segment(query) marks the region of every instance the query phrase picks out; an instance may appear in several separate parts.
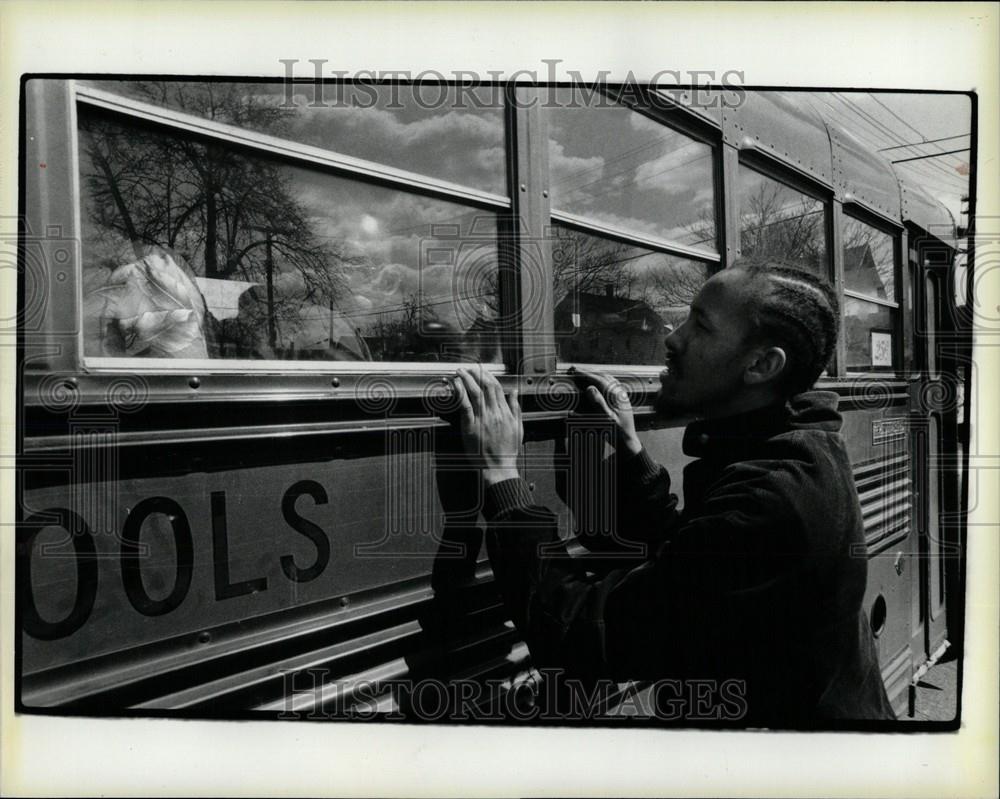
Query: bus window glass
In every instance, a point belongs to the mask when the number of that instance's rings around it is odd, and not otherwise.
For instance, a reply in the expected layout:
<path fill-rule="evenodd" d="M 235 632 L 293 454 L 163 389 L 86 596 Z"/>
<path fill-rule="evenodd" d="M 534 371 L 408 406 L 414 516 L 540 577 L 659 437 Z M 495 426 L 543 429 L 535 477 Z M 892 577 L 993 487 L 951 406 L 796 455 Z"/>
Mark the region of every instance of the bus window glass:
<path fill-rule="evenodd" d="M 852 371 L 866 371 L 890 368 L 896 364 L 896 338 L 894 332 L 894 313 L 892 307 L 847 296 L 844 299 L 844 313 L 847 359 L 847 370 Z"/>
<path fill-rule="evenodd" d="M 717 252 L 712 147 L 620 105 L 599 94 L 592 95 L 580 89 L 553 89 L 545 104 L 548 126 L 548 148 L 552 209 L 594 220 L 613 228 Z"/>
<path fill-rule="evenodd" d="M 560 360 L 564 362 L 607 364 L 662 365 L 665 358 L 664 338 L 686 319 L 690 303 L 711 272 L 709 265 L 562 227 L 555 226 L 553 250 L 554 278 L 554 320 Z"/>
<path fill-rule="evenodd" d="M 739 194 L 741 255 L 749 259 L 776 261 L 795 265 L 825 277 L 829 276 L 829 260 L 825 220 L 825 206 L 822 201 L 792 188 L 741 164 L 739 171 Z"/>
<path fill-rule="evenodd" d="M 844 289 L 876 299 L 892 302 L 896 301 L 896 288 L 894 242 L 892 236 L 858 220 L 844 215 Z"/>
<path fill-rule="evenodd" d="M 184 113 L 402 169 L 492 193 L 506 195 L 504 124 L 501 86 L 481 87 L 424 84 L 404 85 L 298 84 L 268 83 L 103 80 L 79 82 L 83 86 L 89 86 Z"/>
<path fill-rule="evenodd" d="M 80 107 L 80 204 L 83 239 L 85 355 L 105 357 L 287 359 L 379 361 L 499 360 L 496 216 L 489 213 L 255 155 L 219 141 L 185 136 Z"/>

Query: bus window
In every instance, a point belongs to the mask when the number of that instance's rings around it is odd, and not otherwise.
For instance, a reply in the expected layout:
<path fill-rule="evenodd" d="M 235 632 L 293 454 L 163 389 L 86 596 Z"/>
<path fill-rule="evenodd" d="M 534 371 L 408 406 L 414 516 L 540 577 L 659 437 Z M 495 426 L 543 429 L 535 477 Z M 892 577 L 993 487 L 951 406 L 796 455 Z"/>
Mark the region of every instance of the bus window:
<path fill-rule="evenodd" d="M 898 290 L 896 270 L 895 240 L 892 235 L 845 214 L 844 218 L 843 256 L 844 266 L 844 318 L 848 371 L 891 369 L 898 365 Z"/>
<path fill-rule="evenodd" d="M 91 357 L 369 361 L 500 361 L 496 213 L 338 174 L 206 136 L 191 135 L 169 126 L 149 124 L 80 104 L 78 117 L 84 302 L 84 355 Z"/>
<path fill-rule="evenodd" d="M 91 80 L 78 83 L 167 109 L 406 170 L 496 194 L 507 194 L 502 87 L 385 84 L 375 85 L 113 80 Z"/>
<path fill-rule="evenodd" d="M 553 89 L 544 107 L 547 114 L 551 201 L 554 213 L 565 212 L 628 233 L 649 237 L 717 253 L 716 210 L 713 174 L 713 147 L 599 95 L 591 95 L 578 88 Z"/>
<path fill-rule="evenodd" d="M 825 205 L 823 201 L 794 189 L 755 170 L 741 164 L 739 170 L 740 245 L 742 257 L 758 260 L 769 260 L 796 265 L 825 277 L 829 276 L 829 258 L 825 219 Z"/>
<path fill-rule="evenodd" d="M 875 369 L 891 368 L 895 362 L 895 344 L 893 310 L 886 306 L 846 296 L 844 308 L 847 359 L 846 363 L 848 371 L 865 371 Z"/>
<path fill-rule="evenodd" d="M 599 364 L 662 365 L 665 358 L 665 337 L 686 318 L 691 301 L 709 275 L 709 264 L 561 227 L 554 226 L 553 263 L 555 287 L 554 323 L 561 361 Z"/>
<path fill-rule="evenodd" d="M 896 302 L 896 282 L 894 258 L 894 241 L 892 236 L 845 214 L 844 219 L 844 288 L 853 292 L 873 299 Z"/>

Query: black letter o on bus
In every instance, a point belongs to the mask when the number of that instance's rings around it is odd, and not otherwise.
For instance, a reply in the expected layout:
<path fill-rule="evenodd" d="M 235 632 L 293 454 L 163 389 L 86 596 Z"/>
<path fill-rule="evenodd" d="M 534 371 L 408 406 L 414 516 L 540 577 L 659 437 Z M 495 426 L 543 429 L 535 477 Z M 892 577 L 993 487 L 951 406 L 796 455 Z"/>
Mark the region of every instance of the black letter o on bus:
<path fill-rule="evenodd" d="M 136 610 L 146 616 L 159 616 L 170 612 L 180 605 L 187 594 L 191 584 L 193 569 L 193 542 L 189 523 L 183 510 L 175 501 L 165 497 L 152 497 L 142 501 L 132 510 L 125 522 L 122 537 L 120 559 L 123 586 L 130 602 Z M 143 522 L 154 513 L 162 513 L 168 517 L 173 533 L 177 564 L 174 588 L 167 597 L 157 600 L 149 596 L 142 582 L 140 566 L 139 544 Z"/>
<path fill-rule="evenodd" d="M 36 639 L 49 641 L 69 636 L 82 627 L 91 613 L 96 599 L 98 584 L 98 570 L 95 541 L 89 528 L 79 516 L 65 508 L 54 508 L 31 516 L 20 525 L 17 534 L 17 583 L 22 604 L 22 622 L 24 632 Z M 35 603 L 31 577 L 31 558 L 36 538 L 41 529 L 55 524 L 61 526 L 69 533 L 73 544 L 77 573 L 76 594 L 72 610 L 65 618 L 57 622 L 51 622 L 41 618 Z M 54 514 L 59 520 L 54 523 L 48 519 Z"/>

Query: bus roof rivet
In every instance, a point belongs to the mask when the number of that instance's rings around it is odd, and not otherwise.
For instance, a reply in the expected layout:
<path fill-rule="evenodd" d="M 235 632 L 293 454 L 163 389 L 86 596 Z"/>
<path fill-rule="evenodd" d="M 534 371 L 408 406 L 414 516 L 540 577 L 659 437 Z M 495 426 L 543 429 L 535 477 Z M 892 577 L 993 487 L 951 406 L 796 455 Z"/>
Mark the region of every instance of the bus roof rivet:
<path fill-rule="evenodd" d="M 523 192 L 527 191 L 526 190 L 526 184 L 522 184 L 524 183 L 520 184 L 520 190 Z"/>
<path fill-rule="evenodd" d="M 549 194 L 548 190 L 543 190 L 542 192 L 542 196 L 547 198 L 549 195 Z"/>
<path fill-rule="evenodd" d="M 338 388 L 340 386 L 340 382 L 339 378 L 335 377 L 333 377 L 330 382 L 332 387 L 334 388 Z"/>
<path fill-rule="evenodd" d="M 533 378 L 531 377 L 527 377 L 526 379 L 526 383 L 530 385 L 533 384 Z"/>
<path fill-rule="evenodd" d="M 345 596 L 340 598 L 339 603 L 341 607 L 347 607 L 350 601 L 349 598 Z"/>
<path fill-rule="evenodd" d="M 204 644 L 210 642 L 212 638 L 211 633 L 207 631 L 202 631 L 198 636 L 198 642 Z"/>
<path fill-rule="evenodd" d="M 188 381 L 188 385 L 193 389 L 199 388 L 200 384 L 200 379 L 197 377 L 191 377 Z"/>
<path fill-rule="evenodd" d="M 65 382 L 66 387 L 71 390 L 76 390 L 78 386 L 78 379 L 75 377 L 68 377 Z"/>

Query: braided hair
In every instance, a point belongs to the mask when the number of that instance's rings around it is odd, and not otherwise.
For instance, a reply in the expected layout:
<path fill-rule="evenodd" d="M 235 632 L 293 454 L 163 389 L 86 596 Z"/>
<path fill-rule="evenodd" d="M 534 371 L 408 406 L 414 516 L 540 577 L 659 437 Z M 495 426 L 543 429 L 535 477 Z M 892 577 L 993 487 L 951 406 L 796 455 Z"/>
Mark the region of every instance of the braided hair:
<path fill-rule="evenodd" d="M 751 281 L 752 300 L 751 319 L 753 326 L 752 338 L 759 342 L 782 347 L 786 355 L 786 364 L 778 385 L 787 397 L 810 389 L 831 360 L 836 346 L 839 328 L 840 312 L 837 294 L 827 280 L 805 269 L 773 261 L 756 261 L 740 259 L 731 268 L 746 273 Z"/>

